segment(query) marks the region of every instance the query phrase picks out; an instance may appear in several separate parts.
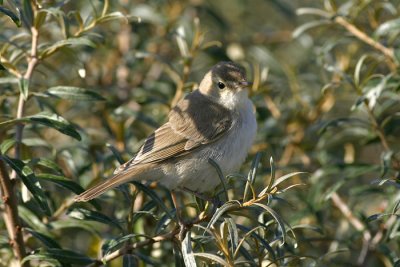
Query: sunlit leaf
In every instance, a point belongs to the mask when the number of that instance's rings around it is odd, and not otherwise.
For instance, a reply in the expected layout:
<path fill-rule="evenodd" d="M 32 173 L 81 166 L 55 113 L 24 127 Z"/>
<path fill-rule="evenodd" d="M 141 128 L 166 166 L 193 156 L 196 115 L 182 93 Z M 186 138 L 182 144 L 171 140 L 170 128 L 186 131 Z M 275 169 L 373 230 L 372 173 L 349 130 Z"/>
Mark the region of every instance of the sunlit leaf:
<path fill-rule="evenodd" d="M 192 251 L 191 239 L 190 235 L 190 231 L 188 231 L 181 245 L 182 247 L 182 254 L 184 262 L 186 267 L 195 267 L 197 266 L 194 255 Z"/>
<path fill-rule="evenodd" d="M 23 123 L 31 122 L 38 123 L 55 129 L 64 134 L 72 137 L 78 140 L 81 140 L 81 136 L 69 122 L 62 117 L 58 115 L 47 112 L 42 112 L 35 115 L 28 116 L 23 118 L 6 121 L 0 123 L 0 127 L 8 126 L 13 125 L 20 122 L 25 122 Z"/>
<path fill-rule="evenodd" d="M 390 20 L 385 22 L 385 23 L 380 24 L 378 28 L 375 31 L 374 35 L 379 36 L 381 36 L 389 34 L 395 32 L 393 31 L 397 31 L 397 34 L 400 30 L 400 19 L 397 18 L 397 19 Z"/>
<path fill-rule="evenodd" d="M 75 209 L 69 211 L 68 214 L 70 217 L 81 220 L 90 221 L 95 221 L 112 226 L 119 228 L 121 230 L 123 230 L 121 226 L 118 222 L 99 212 L 85 209 L 81 208 L 73 208 Z"/>
<path fill-rule="evenodd" d="M 71 38 L 64 40 L 59 41 L 53 44 L 45 49 L 41 52 L 41 57 L 43 58 L 47 57 L 56 52 L 61 48 L 68 46 L 84 46 L 95 47 L 95 45 L 91 40 L 86 37 L 79 37 L 75 38 Z"/>
<path fill-rule="evenodd" d="M 77 87 L 69 86 L 54 86 L 56 87 L 52 87 L 45 91 L 45 93 L 51 96 L 66 99 L 77 101 L 105 101 L 105 98 L 98 93 L 92 90 Z"/>

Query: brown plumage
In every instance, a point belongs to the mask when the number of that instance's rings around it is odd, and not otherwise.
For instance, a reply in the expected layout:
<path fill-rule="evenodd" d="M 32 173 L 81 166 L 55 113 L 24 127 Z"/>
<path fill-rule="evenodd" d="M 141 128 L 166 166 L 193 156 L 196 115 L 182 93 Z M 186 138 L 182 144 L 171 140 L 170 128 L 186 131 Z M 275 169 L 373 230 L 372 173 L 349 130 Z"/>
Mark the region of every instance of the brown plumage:
<path fill-rule="evenodd" d="M 168 121 L 147 138 L 136 156 L 115 170 L 114 176 L 93 187 L 76 197 L 74 201 L 88 201 L 110 189 L 132 180 L 151 179 L 155 176 L 162 182 L 163 176 L 167 179 L 177 179 L 177 181 L 168 181 L 167 187 L 178 187 L 178 178 L 186 179 L 178 168 L 180 159 L 185 160 L 192 160 L 194 165 L 199 164 L 199 159 L 190 157 L 199 151 L 207 147 L 207 151 L 211 149 L 210 145 L 226 135 L 235 123 L 236 111 L 225 105 L 219 101 L 225 94 L 230 93 L 236 94 L 235 90 L 241 91 L 241 87 L 246 82 L 243 70 L 233 63 L 229 62 L 216 64 L 205 77 L 200 85 L 200 89 L 189 94 L 183 99 L 171 110 Z M 214 85 L 216 80 L 223 81 L 231 92 L 223 92 Z M 176 168 L 172 172 L 167 168 Z M 174 178 L 172 173 L 179 177 Z M 201 164 L 205 161 L 201 158 Z M 189 161 L 187 167 L 191 166 Z"/>

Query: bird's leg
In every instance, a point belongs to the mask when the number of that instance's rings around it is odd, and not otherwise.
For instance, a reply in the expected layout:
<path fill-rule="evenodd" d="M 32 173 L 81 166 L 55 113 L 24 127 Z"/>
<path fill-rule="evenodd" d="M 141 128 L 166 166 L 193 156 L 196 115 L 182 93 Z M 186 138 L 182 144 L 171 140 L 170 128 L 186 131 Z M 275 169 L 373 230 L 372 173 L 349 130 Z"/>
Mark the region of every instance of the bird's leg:
<path fill-rule="evenodd" d="M 175 191 L 171 191 L 171 195 L 173 203 L 173 204 L 175 207 L 176 215 L 178 223 L 180 228 L 179 237 L 179 241 L 182 241 L 186 235 L 187 229 L 188 228 L 186 224 L 182 219 L 181 215 L 178 201 L 177 196 Z"/>
<path fill-rule="evenodd" d="M 211 202 L 214 205 L 212 206 L 218 207 L 222 205 L 221 201 L 219 200 L 218 196 L 210 197 L 209 197 L 205 195 L 192 190 L 186 187 L 183 187 L 182 189 L 187 192 L 188 192 L 205 201 Z"/>
<path fill-rule="evenodd" d="M 180 223 L 182 222 L 181 217 L 179 206 L 178 199 L 177 201 L 177 196 L 175 191 L 171 191 L 171 197 L 173 202 L 174 208 L 175 206 L 175 211 L 178 222 Z"/>

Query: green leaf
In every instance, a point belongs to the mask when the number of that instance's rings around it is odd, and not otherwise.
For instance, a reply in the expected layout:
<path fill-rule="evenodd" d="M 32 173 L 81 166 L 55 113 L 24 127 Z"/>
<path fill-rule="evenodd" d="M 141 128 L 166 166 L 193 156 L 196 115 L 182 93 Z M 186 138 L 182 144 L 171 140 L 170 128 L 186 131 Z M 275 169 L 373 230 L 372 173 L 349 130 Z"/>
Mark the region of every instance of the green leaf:
<path fill-rule="evenodd" d="M 257 171 L 257 168 L 259 164 L 261 157 L 261 153 L 257 153 L 252 163 L 252 165 L 248 174 L 247 179 L 247 180 L 243 196 L 243 201 L 247 201 L 247 198 L 248 192 L 253 186 L 255 179 Z M 252 189 L 253 193 L 254 195 L 254 191 Z M 254 197 L 253 195 L 252 197 Z"/>
<path fill-rule="evenodd" d="M 30 30 L 31 26 L 32 28 L 34 17 L 34 12 L 33 12 L 31 0 L 23 0 L 23 7 L 22 18 L 25 24 L 26 24 L 25 26 Z"/>
<path fill-rule="evenodd" d="M 41 57 L 43 58 L 47 57 L 56 52 L 61 48 L 68 46 L 84 46 L 95 47 L 96 45 L 89 39 L 85 37 L 79 37 L 77 38 L 70 38 L 63 40 L 59 41 L 48 47 L 41 52 Z"/>
<path fill-rule="evenodd" d="M 240 202 L 236 200 L 232 200 L 223 204 L 222 206 L 217 208 L 214 214 L 210 220 L 206 228 L 206 229 L 210 229 L 221 216 L 227 211 L 233 208 L 241 207 L 240 206 Z"/>
<path fill-rule="evenodd" d="M 144 234 L 129 234 L 118 238 L 109 240 L 104 243 L 102 247 L 103 255 L 107 255 L 113 252 L 119 248 L 126 242 L 129 241 L 133 240 L 137 240 L 141 237 L 143 237 L 147 239 L 150 239 L 151 237 Z"/>
<path fill-rule="evenodd" d="M 73 181 L 63 176 L 46 173 L 41 173 L 36 175 L 37 179 L 42 179 L 56 184 L 71 191 L 77 195 L 85 191 L 80 185 Z"/>
<path fill-rule="evenodd" d="M 118 11 L 117 12 L 113 12 L 101 17 L 96 20 L 97 23 L 102 23 L 113 20 L 120 19 L 124 19 L 127 23 L 128 21 L 128 20 L 126 16 L 122 13 Z"/>
<path fill-rule="evenodd" d="M 167 207 L 165 205 L 163 201 L 159 198 L 155 192 L 139 182 L 134 181 L 130 183 L 132 183 L 140 190 L 144 192 L 146 194 L 162 208 L 170 218 L 170 219 L 174 219 L 174 218 Z"/>
<path fill-rule="evenodd" d="M 283 176 L 277 179 L 276 180 L 273 184 L 272 187 L 273 188 L 277 186 L 281 183 L 288 179 L 301 174 L 305 174 L 307 172 L 293 172 L 295 173 L 290 173 Z"/>
<path fill-rule="evenodd" d="M 32 170 L 29 166 L 25 165 L 21 160 L 9 158 L 8 156 L 2 155 L 0 159 L 4 160 L 12 169 L 16 171 L 16 172 L 30 192 L 31 192 L 34 198 L 44 213 L 49 216 L 51 215 L 51 212 L 47 202 L 46 196 L 41 188 L 40 184 Z"/>
<path fill-rule="evenodd" d="M 305 23 L 295 29 L 292 33 L 292 35 L 294 39 L 297 38 L 305 32 L 310 29 L 324 25 L 332 24 L 330 20 L 315 20 L 317 21 L 313 21 Z"/>
<path fill-rule="evenodd" d="M 282 242 L 285 243 L 286 237 L 286 233 L 285 226 L 282 220 L 278 214 L 271 208 L 268 206 L 261 203 L 254 203 L 253 205 L 260 207 L 269 213 L 275 219 L 279 226 L 282 233 Z"/>
<path fill-rule="evenodd" d="M 314 15 L 323 17 L 328 18 L 330 18 L 332 15 L 329 13 L 321 9 L 314 8 L 310 8 L 309 7 L 305 8 L 299 8 L 296 10 L 296 14 L 299 15 Z"/>
<path fill-rule="evenodd" d="M 0 6 L 0 12 L 3 13 L 12 19 L 12 20 L 19 28 L 21 25 L 21 21 L 19 15 L 18 15 L 14 13 L 10 10 L 2 6 Z"/>
<path fill-rule="evenodd" d="M 65 99 L 81 101 L 105 101 L 106 99 L 95 91 L 83 88 L 78 87 L 66 86 L 55 86 L 57 87 L 52 87 L 48 89 L 45 93 L 51 96 L 57 97 Z"/>
<path fill-rule="evenodd" d="M 34 237 L 42 242 L 46 247 L 51 248 L 57 248 L 61 249 L 61 247 L 54 239 L 47 235 L 34 230 L 29 228 L 24 228 L 24 230 L 31 234 Z"/>
<path fill-rule="evenodd" d="M 49 258 L 54 259 L 64 264 L 86 265 L 93 263 L 95 260 L 84 255 L 71 250 L 62 249 L 54 248 L 49 248 L 45 249 L 41 249 L 30 256 L 39 256 L 38 259 L 42 259 Z M 25 258 L 23 262 L 34 259 L 36 257 L 29 257 L 29 256 Z"/>
<path fill-rule="evenodd" d="M 51 234 L 46 224 L 42 222 L 38 215 L 24 206 L 20 205 L 18 207 L 18 213 L 20 218 L 24 223 L 24 225 L 26 225 L 35 230 L 43 234 L 50 236 Z"/>
<path fill-rule="evenodd" d="M 39 10 L 36 14 L 35 20 L 34 22 L 34 26 L 39 29 L 44 23 L 46 21 L 47 13 L 47 12 L 43 10 Z"/>
<path fill-rule="evenodd" d="M 18 83 L 19 81 L 19 79 L 12 77 L 4 77 L 0 78 L 0 84 L 11 84 Z"/>
<path fill-rule="evenodd" d="M 193 253 L 193 257 L 194 256 L 209 260 L 212 262 L 214 262 L 222 265 L 223 266 L 231 266 L 230 264 L 220 257 L 216 255 L 208 253 Z"/>
<path fill-rule="evenodd" d="M 72 137 L 80 141 L 81 140 L 81 136 L 69 122 L 62 117 L 56 114 L 48 112 L 42 112 L 35 115 L 24 117 L 23 118 L 6 121 L 0 123 L 0 127 L 10 126 L 22 122 L 33 122 L 41 124 L 55 129 L 64 134 Z"/>
<path fill-rule="evenodd" d="M 59 261 L 56 260 L 52 258 L 50 258 L 46 255 L 38 254 L 31 254 L 27 256 L 21 261 L 21 266 L 25 265 L 23 264 L 25 263 L 33 260 L 36 262 L 44 262 L 47 264 L 43 266 L 48 266 L 57 267 L 61 266 Z"/>
<path fill-rule="evenodd" d="M 396 19 L 390 20 L 383 23 L 377 28 L 374 34 L 376 36 L 380 36 L 387 35 L 394 32 L 395 31 L 399 31 L 400 29 L 400 18 L 398 18 Z"/>
<path fill-rule="evenodd" d="M 225 221 L 227 224 L 230 238 L 231 244 L 230 248 L 231 246 L 232 256 L 235 251 L 238 245 L 239 239 L 238 230 L 235 221 L 231 218 L 225 218 Z"/>
<path fill-rule="evenodd" d="M 125 163 L 125 162 L 122 157 L 118 150 L 112 145 L 108 143 L 105 145 L 110 149 L 114 156 L 121 165 Z"/>
<path fill-rule="evenodd" d="M 61 168 L 59 167 L 57 163 L 50 159 L 46 158 L 33 158 L 30 162 L 30 164 L 33 164 L 48 168 L 49 169 L 54 171 L 60 174 L 62 174 L 63 173 Z"/>
<path fill-rule="evenodd" d="M 118 222 L 99 212 L 95 211 L 88 210 L 83 208 L 76 208 L 68 212 L 68 215 L 73 218 L 81 220 L 92 221 L 100 222 L 101 223 L 106 224 L 117 227 L 118 228 L 122 231 L 123 230 L 121 226 Z"/>
<path fill-rule="evenodd" d="M 20 78 L 19 81 L 19 88 L 20 92 L 22 95 L 25 101 L 27 100 L 29 91 L 29 80 L 24 78 Z"/>
<path fill-rule="evenodd" d="M 216 162 L 211 158 L 209 158 L 208 161 L 208 163 L 212 165 L 215 169 L 217 173 L 223 187 L 223 189 L 226 201 L 229 201 L 229 197 L 228 194 L 226 181 L 222 171 L 220 167 L 217 162 Z"/>
<path fill-rule="evenodd" d="M 15 145 L 16 142 L 15 139 L 7 139 L 3 141 L 0 145 L 0 154 L 6 154 L 9 150 L 11 148 Z"/>
<path fill-rule="evenodd" d="M 186 267 L 197 267 L 195 259 L 193 255 L 191 241 L 190 231 L 187 231 L 186 235 L 183 241 L 182 242 L 182 249 L 181 249 L 184 262 Z"/>

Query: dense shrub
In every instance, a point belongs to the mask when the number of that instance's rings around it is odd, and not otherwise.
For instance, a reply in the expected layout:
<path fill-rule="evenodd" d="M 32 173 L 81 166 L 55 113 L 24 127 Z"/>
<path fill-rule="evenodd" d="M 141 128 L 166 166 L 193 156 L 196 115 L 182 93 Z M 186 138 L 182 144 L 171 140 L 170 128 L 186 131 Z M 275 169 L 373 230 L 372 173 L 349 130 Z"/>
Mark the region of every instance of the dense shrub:
<path fill-rule="evenodd" d="M 397 215 L 399 206 L 400 84 L 398 51 L 400 26 L 398 1 L 276 1 L 122 1 L 58 1 L 0 0 L 0 167 L 1 211 L 4 219 L 0 223 L 0 264 L 8 267 L 21 261 L 26 266 L 76 266 L 80 265 L 139 266 L 209 266 L 395 266 L 399 264 L 399 221 Z M 220 200 L 219 205 L 182 192 L 180 200 L 186 227 L 183 232 L 178 224 L 170 192 L 158 185 L 134 183 L 125 185 L 89 203 L 73 203 L 73 197 L 88 187 L 110 176 L 116 167 L 133 156 L 146 136 L 164 122 L 171 106 L 186 93 L 194 89 L 209 67 L 221 60 L 231 60 L 242 64 L 253 83 L 251 94 L 258 121 L 257 139 L 240 173 L 223 177 L 216 162 L 210 161 L 223 182 L 214 193 Z"/>

